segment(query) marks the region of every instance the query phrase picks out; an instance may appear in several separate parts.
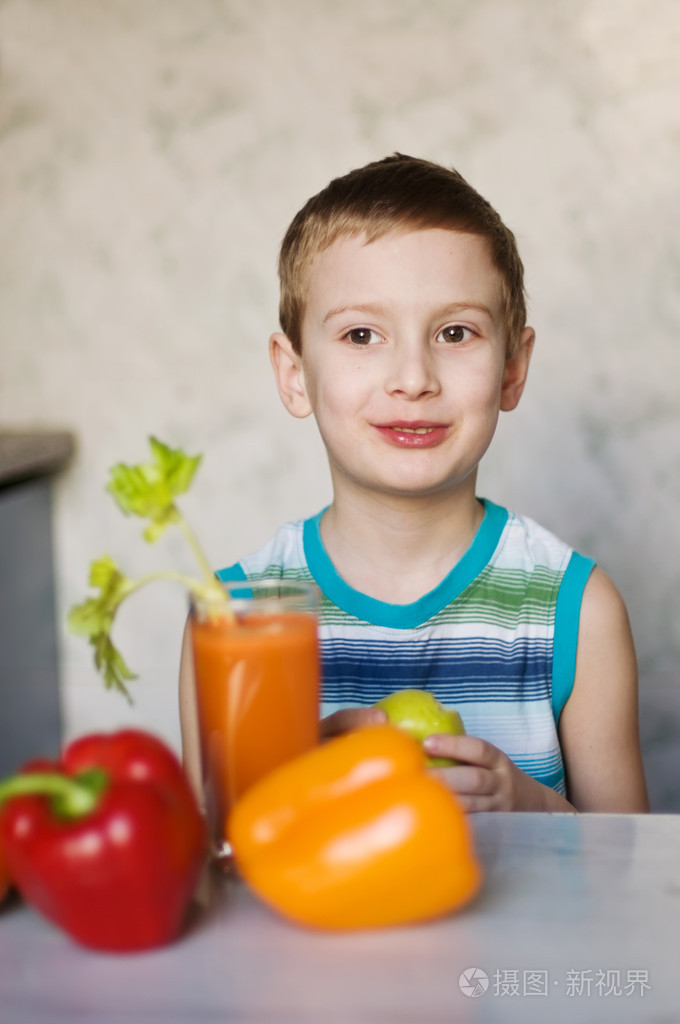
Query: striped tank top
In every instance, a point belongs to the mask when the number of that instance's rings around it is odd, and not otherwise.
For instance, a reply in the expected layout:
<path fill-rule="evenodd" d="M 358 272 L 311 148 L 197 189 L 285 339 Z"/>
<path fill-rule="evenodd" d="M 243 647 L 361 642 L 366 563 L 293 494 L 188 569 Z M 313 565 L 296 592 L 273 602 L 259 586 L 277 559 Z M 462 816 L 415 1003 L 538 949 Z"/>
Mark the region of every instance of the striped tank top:
<path fill-rule="evenodd" d="M 370 705 L 394 690 L 410 687 L 429 691 L 446 706 L 458 708 L 468 734 L 479 736 L 502 750 L 520 769 L 565 796 L 565 776 L 556 723 L 573 687 L 581 598 L 593 564 L 536 523 L 484 499 L 484 518 L 467 552 L 437 587 L 411 604 L 391 604 L 368 597 L 347 585 L 334 569 L 321 541 L 320 522 L 323 511 L 311 519 L 284 524 L 264 548 L 217 574 L 222 580 L 284 577 L 316 583 L 322 594 L 319 628 L 322 662 L 322 716 L 344 707 Z"/>

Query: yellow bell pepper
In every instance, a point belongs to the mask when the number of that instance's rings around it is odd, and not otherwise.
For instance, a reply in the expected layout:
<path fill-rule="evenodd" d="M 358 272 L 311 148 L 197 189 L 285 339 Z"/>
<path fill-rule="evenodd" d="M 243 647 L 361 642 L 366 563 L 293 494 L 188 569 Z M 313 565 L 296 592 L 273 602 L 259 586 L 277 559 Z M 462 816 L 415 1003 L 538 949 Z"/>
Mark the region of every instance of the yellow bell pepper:
<path fill-rule="evenodd" d="M 318 928 L 341 930 L 401 925 L 438 917 L 464 906 L 478 892 L 482 876 L 466 815 L 451 792 L 426 770 L 424 753 L 417 742 L 390 724 L 363 728 L 330 741 L 278 769 L 253 786 L 235 806 L 228 820 L 228 836 L 240 874 L 263 901 L 296 923 Z"/>

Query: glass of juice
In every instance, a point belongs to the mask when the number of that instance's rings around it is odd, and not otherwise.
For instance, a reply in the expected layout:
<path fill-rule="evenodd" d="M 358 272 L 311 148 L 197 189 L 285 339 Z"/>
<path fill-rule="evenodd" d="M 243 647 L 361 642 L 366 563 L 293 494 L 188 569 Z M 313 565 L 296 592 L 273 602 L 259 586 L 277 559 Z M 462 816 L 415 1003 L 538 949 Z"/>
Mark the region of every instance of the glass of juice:
<path fill-rule="evenodd" d="M 209 829 L 217 853 L 227 857 L 226 822 L 233 804 L 250 786 L 279 765 L 311 749 L 319 742 L 320 668 L 317 622 L 319 591 L 313 584 L 277 579 L 225 582 L 229 597 L 223 604 L 191 599 L 190 626 L 200 738 L 202 783 Z"/>

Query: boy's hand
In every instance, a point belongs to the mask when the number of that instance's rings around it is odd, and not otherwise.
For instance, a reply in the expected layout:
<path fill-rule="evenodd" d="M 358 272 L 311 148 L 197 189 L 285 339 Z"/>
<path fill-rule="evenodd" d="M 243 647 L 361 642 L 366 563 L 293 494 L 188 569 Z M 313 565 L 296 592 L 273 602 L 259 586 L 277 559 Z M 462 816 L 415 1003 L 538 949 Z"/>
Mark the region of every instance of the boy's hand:
<path fill-rule="evenodd" d="M 575 811 L 568 801 L 521 770 L 500 750 L 491 744 L 477 737 L 466 735 L 457 736 L 437 734 L 424 740 L 424 748 L 429 756 L 450 757 L 462 763 L 456 765 L 431 769 L 432 773 L 439 778 L 455 793 L 463 807 L 467 812 L 495 811 Z"/>
<path fill-rule="evenodd" d="M 325 740 L 361 727 L 387 723 L 387 714 L 380 709 L 369 707 L 356 707 L 339 710 L 321 720 L 321 737 Z"/>

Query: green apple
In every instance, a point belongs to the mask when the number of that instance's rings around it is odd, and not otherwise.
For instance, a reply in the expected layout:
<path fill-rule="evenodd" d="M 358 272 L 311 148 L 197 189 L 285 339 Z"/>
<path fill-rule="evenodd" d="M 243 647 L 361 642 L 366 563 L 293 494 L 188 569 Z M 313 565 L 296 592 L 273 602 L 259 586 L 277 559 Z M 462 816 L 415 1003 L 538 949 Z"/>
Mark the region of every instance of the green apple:
<path fill-rule="evenodd" d="M 443 706 L 431 693 L 414 689 L 403 689 L 394 692 L 378 701 L 374 706 L 383 710 L 386 714 L 390 723 L 402 729 L 421 743 L 427 737 L 435 733 L 458 735 L 465 735 L 465 730 L 460 714 L 455 710 L 450 710 Z M 435 757 L 426 759 L 429 766 L 449 766 L 457 763 L 454 759 Z"/>

